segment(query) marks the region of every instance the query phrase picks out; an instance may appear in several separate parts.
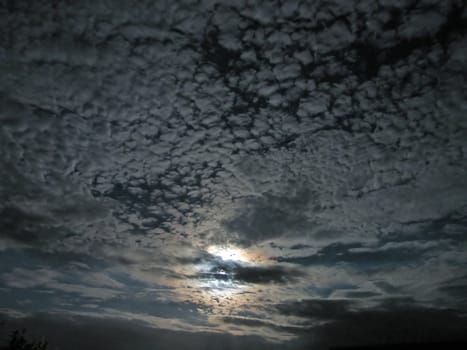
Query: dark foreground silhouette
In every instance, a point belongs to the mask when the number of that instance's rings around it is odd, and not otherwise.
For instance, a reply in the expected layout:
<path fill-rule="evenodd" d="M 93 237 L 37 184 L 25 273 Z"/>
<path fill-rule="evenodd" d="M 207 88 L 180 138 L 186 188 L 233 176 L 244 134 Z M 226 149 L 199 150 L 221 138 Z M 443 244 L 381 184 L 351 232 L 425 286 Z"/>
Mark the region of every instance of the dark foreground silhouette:
<path fill-rule="evenodd" d="M 396 344 L 391 344 L 368 346 L 363 346 L 341 347 L 333 347 L 329 350 L 467 350 L 467 342 L 437 342 L 435 343 L 418 343 Z"/>
<path fill-rule="evenodd" d="M 25 329 L 21 330 L 23 331 L 16 330 L 11 333 L 10 337 L 7 342 L 7 345 L 1 346 L 0 347 L 1 350 L 48 350 L 48 345 L 47 341 L 43 340 L 39 341 L 30 341 L 26 339 L 25 333 Z"/>

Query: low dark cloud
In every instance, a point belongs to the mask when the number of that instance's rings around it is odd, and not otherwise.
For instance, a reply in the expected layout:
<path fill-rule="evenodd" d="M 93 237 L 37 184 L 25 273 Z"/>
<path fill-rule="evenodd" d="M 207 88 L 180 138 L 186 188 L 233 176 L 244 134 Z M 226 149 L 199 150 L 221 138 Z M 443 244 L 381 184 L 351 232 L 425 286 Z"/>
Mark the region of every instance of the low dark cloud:
<path fill-rule="evenodd" d="M 395 244 L 387 246 L 380 244 L 376 246 L 365 247 L 360 243 L 352 243 L 348 244 L 338 243 L 334 243 L 326 246 L 320 249 L 314 254 L 307 256 L 281 257 L 276 258 L 277 261 L 307 266 L 320 265 L 331 266 L 338 263 L 344 263 L 359 269 L 367 271 L 378 271 L 382 268 L 391 266 L 397 263 L 417 263 L 423 261 L 424 254 L 431 250 L 435 250 L 441 247 L 433 241 L 429 244 L 425 241 L 409 241 L 407 242 L 399 242 Z"/>
<path fill-rule="evenodd" d="M 296 334 L 296 347 L 310 348 L 315 344 L 352 343 L 382 340 L 454 337 L 464 325 L 467 210 L 467 64 L 467 2 L 460 0 L 373 1 L 305 0 L 210 1 L 34 1 L 0 1 L 0 307 L 13 314 L 53 310 L 65 316 L 36 315 L 22 320 L 32 328 L 63 329 L 63 335 L 46 332 L 61 344 L 79 334 L 75 348 L 104 347 L 113 326 L 117 348 L 147 349 L 150 344 L 178 348 L 191 342 L 194 348 L 208 347 L 251 346 L 244 334 L 285 342 Z M 228 262 L 208 252 L 227 247 L 241 250 Z M 134 320 L 148 320 L 157 330 L 135 323 L 114 320 L 118 316 Z M 75 317 L 71 314 L 98 315 L 106 320 Z"/>
<path fill-rule="evenodd" d="M 10 330 L 26 328 L 28 336 L 32 339 L 40 339 L 44 337 L 48 340 L 49 346 L 53 349 L 79 350 L 86 349 L 113 349 L 118 350 L 143 349 L 163 349 L 172 350 L 189 348 L 194 350 L 223 348 L 228 349 L 275 349 L 276 345 L 266 342 L 258 337 L 250 336 L 233 336 L 224 334 L 201 332 L 194 333 L 152 328 L 142 322 L 125 320 L 52 314 L 38 314 L 27 317 L 12 318 L 5 315 L 0 317 L 4 324 L 1 330 L 4 338 Z"/>
<path fill-rule="evenodd" d="M 370 291 L 349 291 L 344 293 L 344 297 L 349 298 L 360 298 L 364 299 L 374 297 L 380 296 L 381 294 L 381 293 Z"/>
<path fill-rule="evenodd" d="M 243 283 L 260 284 L 277 283 L 282 284 L 295 281 L 299 278 L 303 276 L 303 273 L 296 269 L 277 265 L 265 266 L 250 266 L 231 261 L 218 261 L 211 263 L 212 265 L 208 271 L 202 272 L 197 275 L 196 278 L 211 278 L 219 280 Z"/>
<path fill-rule="evenodd" d="M 314 343 L 319 345 L 319 348 L 327 348 L 331 346 L 344 346 L 374 344 L 409 343 L 449 341 L 467 341 L 465 334 L 467 327 L 467 321 L 466 317 L 452 310 L 416 308 L 410 308 L 382 311 L 372 311 L 349 314 L 347 318 L 342 319 L 317 327 L 313 331 L 315 339 L 310 339 L 310 345 Z"/>
<path fill-rule="evenodd" d="M 215 349 L 221 346 L 228 349 L 273 349 L 277 348 L 298 349 L 311 346 L 319 350 L 331 347 L 375 344 L 435 342 L 444 341 L 467 341 L 465 330 L 467 326 L 467 317 L 454 310 L 412 306 L 399 300 L 383 302 L 378 309 L 367 310 L 354 308 L 355 305 L 344 300 L 324 301 L 320 300 L 304 300 L 278 305 L 278 312 L 287 316 L 296 316 L 315 321 L 326 321 L 326 323 L 310 327 L 303 323 L 301 327 L 282 327 L 265 320 L 237 317 L 224 317 L 222 321 L 229 324 L 255 328 L 267 328 L 294 333 L 298 338 L 282 345 L 268 343 L 258 337 L 238 336 L 199 332 L 193 333 L 150 328 L 143 322 L 103 318 L 99 319 L 88 317 L 52 314 L 37 314 L 33 316 L 14 318 L 4 315 L 1 318 L 4 324 L 0 329 L 4 337 L 10 329 L 26 328 L 31 339 L 47 338 L 52 347 L 76 350 L 85 348 L 140 349 L 184 349 L 189 340 L 190 349 Z"/>
<path fill-rule="evenodd" d="M 54 235 L 54 228 L 50 227 L 48 218 L 35 214 L 28 213 L 18 208 L 12 207 L 3 207 L 0 211 L 0 229 L 2 233 L 2 237 L 7 238 L 24 243 L 34 243 L 46 240 Z"/>
<path fill-rule="evenodd" d="M 388 299 L 380 302 L 379 306 L 368 309 L 358 306 L 358 304 L 343 300 L 306 300 L 279 305 L 277 310 L 286 315 L 293 315 L 313 321 L 327 321 L 320 325 L 314 326 L 305 332 L 301 332 L 301 337 L 297 342 L 300 346 L 321 349 L 338 346 L 350 346 L 378 344 L 412 343 L 450 341 L 467 341 L 465 330 L 467 329 L 467 314 L 452 309 L 418 306 L 409 299 Z"/>
<path fill-rule="evenodd" d="M 278 332 L 292 334 L 298 333 L 302 330 L 306 329 L 306 327 L 302 327 L 301 325 L 297 326 L 291 326 L 276 324 L 270 321 L 262 319 L 242 317 L 236 317 L 228 316 L 222 318 L 222 322 L 233 325 L 243 326 L 251 328 L 267 328 Z M 283 343 L 281 346 L 285 348 L 289 348 L 289 344 Z"/>
<path fill-rule="evenodd" d="M 465 284 L 451 285 L 445 286 L 440 288 L 440 292 L 441 291 L 445 293 L 449 296 L 453 297 L 456 299 L 462 301 L 460 302 L 465 302 L 467 299 L 467 282 L 463 283 Z"/>
<path fill-rule="evenodd" d="M 231 324 L 242 325 L 250 327 L 271 327 L 272 325 L 264 320 L 247 318 L 243 317 L 224 317 L 223 316 L 222 321 Z"/>
<path fill-rule="evenodd" d="M 334 320 L 347 315 L 351 312 L 351 307 L 355 304 L 351 301 L 347 300 L 329 300 L 317 299 L 313 300 L 308 300 L 296 301 L 277 305 L 277 310 L 282 314 L 290 316 L 295 316 L 312 319 L 323 320 Z"/>
<path fill-rule="evenodd" d="M 235 270 L 235 279 L 243 282 L 250 283 L 283 283 L 292 282 L 298 278 L 302 276 L 302 274 L 293 269 L 285 268 L 281 266 L 272 266 L 268 267 L 240 267 Z"/>

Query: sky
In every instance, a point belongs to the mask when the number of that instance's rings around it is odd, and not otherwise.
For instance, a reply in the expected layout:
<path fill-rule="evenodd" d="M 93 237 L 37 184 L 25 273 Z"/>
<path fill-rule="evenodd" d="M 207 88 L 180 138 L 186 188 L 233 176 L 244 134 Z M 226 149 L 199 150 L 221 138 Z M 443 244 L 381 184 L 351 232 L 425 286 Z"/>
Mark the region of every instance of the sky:
<path fill-rule="evenodd" d="M 1 338 L 12 329 L 25 327 L 32 338 L 46 336 L 52 349 L 233 349 L 325 349 L 335 346 L 387 343 L 467 340 L 467 2 L 458 0 L 360 0 L 207 1 L 124 0 L 38 1 L 0 0 L 0 330 Z"/>

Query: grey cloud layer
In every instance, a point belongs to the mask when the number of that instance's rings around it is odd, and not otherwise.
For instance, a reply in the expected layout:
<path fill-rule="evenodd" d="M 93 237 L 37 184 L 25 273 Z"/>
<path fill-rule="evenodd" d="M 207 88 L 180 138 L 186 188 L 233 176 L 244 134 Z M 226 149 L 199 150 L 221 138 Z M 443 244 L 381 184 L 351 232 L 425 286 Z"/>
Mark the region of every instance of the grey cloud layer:
<path fill-rule="evenodd" d="M 143 303 L 158 300 L 148 315 L 165 319 L 154 321 L 151 326 L 172 323 L 181 330 L 185 310 L 196 329 L 273 337 L 266 331 L 303 336 L 286 317 L 303 317 L 283 306 L 286 294 L 308 302 L 296 306 L 343 329 L 350 323 L 348 307 L 359 302 L 369 307 L 386 298 L 411 298 L 408 308 L 432 308 L 433 315 L 448 313 L 444 308 L 455 308 L 449 319 L 456 321 L 465 310 L 467 206 L 467 67 L 467 9 L 465 1 L 316 1 L 250 2 L 172 1 L 106 2 L 85 1 L 61 3 L 19 0 L 0 5 L 0 229 L 0 293 L 4 293 L 3 309 L 28 311 L 67 310 L 116 309 L 123 299 L 122 313 L 136 310 L 131 317 L 145 319 Z M 219 296 L 205 296 L 195 283 L 225 279 L 254 288 L 247 302 L 255 314 L 244 316 L 247 303 L 230 307 L 206 305 Z M 233 244 L 248 249 L 259 249 L 268 261 L 264 265 L 226 264 L 205 251 L 212 244 Z M 375 308 L 355 314 L 363 329 L 372 328 L 363 315 L 392 316 Z M 335 335 L 333 326 L 324 326 L 316 331 Z M 15 292 L 21 293 L 21 305 L 12 299 Z M 403 312 L 392 303 L 395 314 Z M 27 305 L 37 299 L 35 309 Z"/>

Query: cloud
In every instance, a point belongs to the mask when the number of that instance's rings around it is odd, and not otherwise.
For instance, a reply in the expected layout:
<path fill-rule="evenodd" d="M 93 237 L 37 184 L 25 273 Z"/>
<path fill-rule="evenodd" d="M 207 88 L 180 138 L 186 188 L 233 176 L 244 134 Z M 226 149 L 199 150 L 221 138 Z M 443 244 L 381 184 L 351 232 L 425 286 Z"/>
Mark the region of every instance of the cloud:
<path fill-rule="evenodd" d="M 263 320 L 248 318 L 242 317 L 244 318 L 236 317 L 223 317 L 222 321 L 227 323 L 243 325 L 250 327 L 257 327 L 272 326 L 271 324 Z"/>
<path fill-rule="evenodd" d="M 46 286 L 57 278 L 61 275 L 59 272 L 52 270 L 44 269 L 30 270 L 22 268 L 14 268 L 10 273 L 6 273 L 2 274 L 2 279 L 7 286 L 17 288 L 33 288 L 41 286 Z"/>
<path fill-rule="evenodd" d="M 202 269 L 194 278 L 203 278 L 237 282 L 242 283 L 261 284 L 276 283 L 283 284 L 295 281 L 304 275 L 303 272 L 293 268 L 277 265 L 264 265 L 266 264 L 255 265 L 229 260 L 225 261 L 211 255 L 209 260 L 205 263 L 206 268 Z"/>
<path fill-rule="evenodd" d="M 56 235 L 60 235 L 61 234 L 51 227 L 47 227 L 49 222 L 48 218 L 35 214 L 25 212 L 20 209 L 13 207 L 3 207 L 0 212 L 0 229 L 4 238 L 8 238 L 23 243 L 36 243 L 50 238 Z"/>
<path fill-rule="evenodd" d="M 268 267 L 240 267 L 235 269 L 234 278 L 239 281 L 249 283 L 285 283 L 290 282 L 295 280 L 302 275 L 302 274 L 292 269 L 286 268 L 279 266 L 272 266 Z"/>
<path fill-rule="evenodd" d="M 61 271 L 54 269 L 45 269 L 47 268 L 36 269 L 14 268 L 11 272 L 3 273 L 0 277 L 8 287 L 23 289 L 38 290 L 38 289 L 58 291 L 64 293 L 78 294 L 82 297 L 103 300 L 110 299 L 122 294 L 123 284 L 102 273 L 87 273 L 83 274 L 70 271 Z"/>
<path fill-rule="evenodd" d="M 276 305 L 279 312 L 285 315 L 291 315 L 306 318 L 313 319 L 336 320 L 351 313 L 352 307 L 355 303 L 349 300 L 329 300 L 318 299 L 314 300 L 305 300 L 282 304 Z"/>
<path fill-rule="evenodd" d="M 265 240 L 279 237 L 284 234 L 291 235 L 297 235 L 305 233 L 312 225 L 312 224 L 305 214 L 308 208 L 309 198 L 310 194 L 305 191 L 293 197 L 280 197 L 266 194 L 261 199 L 253 199 L 242 206 L 239 213 L 228 219 L 224 223 L 225 228 L 230 232 L 239 234 L 240 243 L 247 244 L 251 244 Z"/>
<path fill-rule="evenodd" d="M 107 288 L 101 288 L 86 286 L 78 284 L 57 282 L 53 282 L 46 285 L 47 288 L 59 291 L 63 293 L 67 293 L 76 294 L 84 298 L 87 298 L 99 300 L 105 300 L 109 299 L 114 298 L 122 294 L 119 290 Z"/>
<path fill-rule="evenodd" d="M 299 317 L 308 321 L 306 330 L 295 330 L 301 336 L 292 342 L 300 348 L 310 346 L 319 349 L 341 346 L 358 346 L 374 344 L 414 343 L 444 341 L 467 341 L 464 332 L 467 322 L 464 313 L 451 309 L 417 305 L 411 298 L 382 299 L 376 304 L 368 308 L 364 304 L 349 300 L 332 300 L 310 299 L 279 304 L 276 308 L 282 315 Z M 425 332 L 429 329 L 436 330 L 436 332 Z"/>
<path fill-rule="evenodd" d="M 222 322 L 229 324 L 250 328 L 268 328 L 276 332 L 294 335 L 294 333 L 300 332 L 300 331 L 305 329 L 305 327 L 299 326 L 286 325 L 276 324 L 267 320 L 254 318 L 242 317 L 235 317 L 227 316 L 222 318 Z M 282 346 L 287 346 L 286 344 L 282 344 Z"/>
<path fill-rule="evenodd" d="M 338 319 L 315 327 L 309 331 L 307 335 L 296 341 L 302 347 L 313 347 L 319 349 L 341 346 L 358 346 L 376 344 L 414 343 L 422 343 L 467 341 L 464 331 L 466 326 L 466 315 L 449 309 L 427 308 L 407 305 L 401 306 L 392 305 L 386 309 L 364 310 L 340 314 Z M 337 313 L 343 311 L 338 308 Z M 431 333 L 426 330 L 433 330 Z"/>
<path fill-rule="evenodd" d="M 196 333 L 154 329 L 143 323 L 138 321 L 111 319 L 101 319 L 79 316 L 71 316 L 56 314 L 38 314 L 27 317 L 19 318 L 3 317 L 9 329 L 26 328 L 28 336 L 32 338 L 39 338 L 46 337 L 51 347 L 67 348 L 71 350 L 97 347 L 123 350 L 128 349 L 152 349 L 156 347 L 160 349 L 183 349 L 189 344 L 191 349 L 217 349 L 221 344 L 231 349 L 258 349 L 275 348 L 274 344 L 270 344 L 257 337 L 249 337 L 233 336 L 215 333 L 202 332 Z M 55 331 L 60 328 L 60 332 Z"/>
<path fill-rule="evenodd" d="M 124 286 L 121 282 L 119 282 L 107 275 L 103 273 L 97 272 L 92 272 L 90 273 L 86 273 L 81 277 L 81 281 L 90 285 L 99 287 L 120 288 Z"/>
<path fill-rule="evenodd" d="M 81 309 L 80 303 L 119 308 L 136 318 L 144 317 L 146 302 L 152 313 L 166 317 L 190 312 L 184 301 L 197 306 L 194 319 L 231 317 L 230 322 L 206 324 L 208 331 L 246 334 L 246 328 L 265 338 L 283 328 L 255 326 L 256 319 L 290 328 L 297 319 L 315 316 L 328 323 L 312 331 L 349 340 L 353 329 L 358 339 L 382 336 L 385 316 L 395 331 L 426 334 L 421 328 L 446 330 L 437 320 L 414 326 L 398 321 L 405 309 L 413 322 L 431 317 L 463 323 L 450 307 L 465 310 L 462 297 L 465 271 L 465 230 L 467 226 L 466 104 L 466 32 L 465 5 L 459 1 L 376 2 L 372 1 L 285 1 L 278 5 L 268 2 L 182 1 L 105 4 L 91 1 L 62 3 L 10 1 L 0 15 L 0 30 L 5 36 L 0 49 L 0 240 L 2 280 L 8 306 L 31 312 L 37 307 Z M 202 252 L 211 244 L 234 244 L 262 256 L 258 265 L 225 264 Z M 354 310 L 354 305 L 369 305 L 390 295 L 412 297 L 404 307 L 391 303 L 388 309 Z M 248 286 L 247 292 L 224 294 L 199 282 L 208 279 Z M 24 300 L 39 300 L 30 306 L 17 304 L 12 290 Z M 439 305 L 439 310 L 416 309 L 417 303 Z M 145 290 L 154 290 L 149 299 L 138 298 Z M 357 330 L 349 320 L 354 315 L 362 328 Z M 231 338 L 218 335 L 210 346 Z M 287 304 L 289 297 L 303 302 Z M 118 335 L 123 347 L 130 345 Z M 42 296 L 53 291 L 54 299 Z"/>
<path fill-rule="evenodd" d="M 396 262 L 415 262 L 423 258 L 422 252 L 416 250 L 401 248 L 394 248 L 381 250 L 370 248 L 365 248 L 359 249 L 360 245 L 350 244 L 351 245 L 341 244 L 332 244 L 321 249 L 316 253 L 310 256 L 290 257 L 281 257 L 277 258 L 278 261 L 303 265 L 322 265 L 331 266 L 340 263 L 345 263 L 356 268 L 372 271 L 377 271 L 386 266 L 390 266 Z"/>
<path fill-rule="evenodd" d="M 320 266 L 318 265 L 331 266 L 337 264 L 345 264 L 360 271 L 375 272 L 385 269 L 391 269 L 398 263 L 402 262 L 417 265 L 422 264 L 424 260 L 429 256 L 436 256 L 456 250 L 453 239 L 431 239 L 429 236 L 424 239 L 416 239 L 406 240 L 402 239 L 398 241 L 392 240 L 388 241 L 384 240 L 369 242 L 362 241 L 361 243 L 333 243 L 316 250 L 310 255 L 302 255 L 292 254 L 289 256 L 280 256 L 276 258 L 277 261 L 307 266 Z"/>
<path fill-rule="evenodd" d="M 381 293 L 376 292 L 372 291 L 347 291 L 349 292 L 344 292 L 343 295 L 346 298 L 350 298 L 367 299 L 373 297 L 381 296 Z"/>
<path fill-rule="evenodd" d="M 110 206 L 109 202 L 99 202 L 81 195 L 68 195 L 65 199 L 48 193 L 43 193 L 37 197 L 31 196 L 27 199 L 17 199 L 13 205 L 7 201 L 0 208 L 0 229 L 2 233 L 2 240 L 9 240 L 24 246 L 47 250 L 63 240 L 74 239 L 82 234 L 85 229 L 103 222 L 111 222 L 108 217 Z"/>
<path fill-rule="evenodd" d="M 456 283 L 445 284 L 447 285 L 440 286 L 439 290 L 444 293 L 448 295 L 452 298 L 456 300 L 460 303 L 463 303 L 467 297 L 466 298 L 467 285 L 467 281 L 462 282 L 460 281 Z"/>

